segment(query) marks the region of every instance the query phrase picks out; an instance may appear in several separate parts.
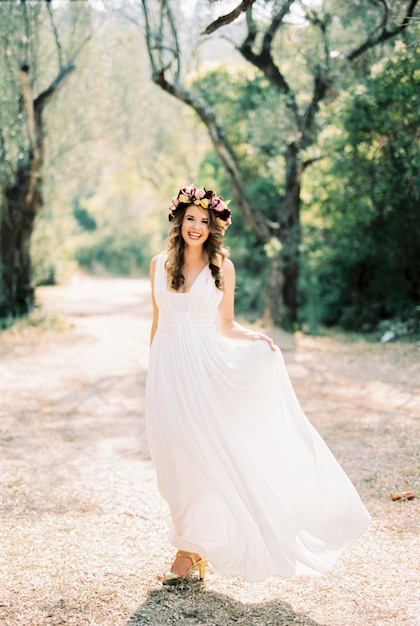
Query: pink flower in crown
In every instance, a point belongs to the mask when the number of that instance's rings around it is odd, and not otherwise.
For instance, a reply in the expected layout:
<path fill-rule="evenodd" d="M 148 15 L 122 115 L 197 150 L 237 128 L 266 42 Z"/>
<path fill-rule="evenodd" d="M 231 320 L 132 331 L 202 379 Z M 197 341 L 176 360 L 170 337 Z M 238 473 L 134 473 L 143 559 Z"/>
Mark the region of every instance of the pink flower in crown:
<path fill-rule="evenodd" d="M 212 209 L 218 212 L 220 212 L 224 211 L 227 207 L 225 203 L 223 201 L 222 197 L 216 197 L 213 202 Z"/>
<path fill-rule="evenodd" d="M 189 202 L 193 202 L 196 196 L 196 188 L 194 187 L 185 187 L 183 188 L 184 194 L 188 199 Z"/>

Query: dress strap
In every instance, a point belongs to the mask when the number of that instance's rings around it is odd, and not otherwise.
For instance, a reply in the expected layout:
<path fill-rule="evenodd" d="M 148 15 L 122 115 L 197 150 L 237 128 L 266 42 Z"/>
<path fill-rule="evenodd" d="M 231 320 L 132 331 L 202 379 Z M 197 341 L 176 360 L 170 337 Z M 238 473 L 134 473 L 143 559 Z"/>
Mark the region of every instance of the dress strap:
<path fill-rule="evenodd" d="M 163 286 L 167 286 L 167 274 L 165 268 L 165 264 L 167 256 L 167 252 L 161 252 L 157 258 L 157 267 L 156 265 L 157 274 L 155 278 L 155 283 L 160 282 Z"/>

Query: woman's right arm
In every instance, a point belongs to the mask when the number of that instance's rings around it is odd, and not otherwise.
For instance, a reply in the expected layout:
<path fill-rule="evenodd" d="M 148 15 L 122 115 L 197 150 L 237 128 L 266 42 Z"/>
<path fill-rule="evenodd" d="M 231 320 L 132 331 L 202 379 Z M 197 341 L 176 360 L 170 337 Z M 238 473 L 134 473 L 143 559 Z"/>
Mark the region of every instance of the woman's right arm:
<path fill-rule="evenodd" d="M 155 256 L 150 263 L 150 273 L 151 293 L 153 309 L 153 317 L 150 338 L 150 345 L 151 345 L 157 329 L 159 313 L 155 298 L 154 291 L 154 281 L 157 259 Z"/>
<path fill-rule="evenodd" d="M 269 346 L 272 351 L 276 351 L 276 346 L 271 338 L 263 333 L 258 333 L 243 326 L 234 320 L 235 269 L 230 259 L 225 259 L 223 266 L 225 286 L 223 298 L 218 309 L 218 328 L 220 333 L 225 336 L 234 339 L 240 339 L 261 340 L 265 341 Z"/>

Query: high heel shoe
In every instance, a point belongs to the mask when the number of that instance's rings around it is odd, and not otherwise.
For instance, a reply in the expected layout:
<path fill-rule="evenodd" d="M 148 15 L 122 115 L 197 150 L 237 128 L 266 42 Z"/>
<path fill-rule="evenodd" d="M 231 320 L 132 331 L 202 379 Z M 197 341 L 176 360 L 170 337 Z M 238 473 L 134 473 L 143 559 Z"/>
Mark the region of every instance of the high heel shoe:
<path fill-rule="evenodd" d="M 197 567 L 199 570 L 199 580 L 202 581 L 205 575 L 206 561 L 201 558 L 196 559 L 196 554 L 178 551 L 176 557 L 183 558 L 187 558 L 191 560 L 191 565 L 184 574 L 180 576 L 172 572 L 168 572 L 163 575 L 160 579 L 163 585 L 173 585 L 177 584 L 182 581 L 186 580 L 189 573 Z"/>

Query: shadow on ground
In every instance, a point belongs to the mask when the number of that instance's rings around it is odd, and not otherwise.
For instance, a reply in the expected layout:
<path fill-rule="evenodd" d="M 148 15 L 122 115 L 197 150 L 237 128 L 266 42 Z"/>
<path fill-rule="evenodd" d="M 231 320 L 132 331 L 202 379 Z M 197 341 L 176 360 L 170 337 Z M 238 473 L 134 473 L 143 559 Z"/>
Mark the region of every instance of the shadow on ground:
<path fill-rule="evenodd" d="M 171 625 L 196 626 L 269 626 L 324 626 L 303 614 L 295 612 L 290 604 L 279 600 L 269 601 L 258 604 L 245 604 L 225 595 L 207 590 L 196 583 L 194 587 L 190 584 L 180 585 L 174 588 L 169 587 L 151 591 L 144 602 L 129 619 L 126 626 L 161 626 L 165 624 Z"/>

